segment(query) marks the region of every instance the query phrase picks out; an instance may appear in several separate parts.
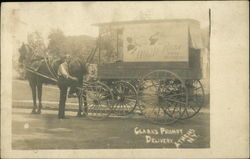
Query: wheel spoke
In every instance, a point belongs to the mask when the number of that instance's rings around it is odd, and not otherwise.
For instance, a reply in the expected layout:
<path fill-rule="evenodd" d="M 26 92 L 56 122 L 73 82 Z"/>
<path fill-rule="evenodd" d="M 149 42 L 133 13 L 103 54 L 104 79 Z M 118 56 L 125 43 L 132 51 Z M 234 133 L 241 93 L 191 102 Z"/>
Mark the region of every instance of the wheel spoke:
<path fill-rule="evenodd" d="M 186 81 L 186 85 L 188 88 L 189 97 L 188 98 L 188 104 L 183 113 L 183 117 L 182 115 L 181 119 L 187 119 L 192 117 L 197 114 L 200 110 L 202 105 L 202 101 L 204 96 L 204 91 L 202 85 L 199 80 L 188 80 L 190 81 Z"/>
<path fill-rule="evenodd" d="M 126 95 L 125 98 L 128 99 L 135 99 L 136 95 Z"/>
<path fill-rule="evenodd" d="M 125 81 L 117 81 L 113 83 L 113 93 L 114 91 L 116 96 L 115 100 L 117 104 L 115 113 L 118 113 L 120 115 L 125 115 L 129 113 L 133 110 L 136 105 L 137 96 L 135 88 L 129 83 Z"/>
<path fill-rule="evenodd" d="M 176 109 L 176 105 L 175 104 L 174 111 L 173 109 L 172 114 L 174 114 Z"/>
<path fill-rule="evenodd" d="M 168 97 L 173 97 L 178 96 L 185 95 L 185 93 L 178 93 L 180 94 L 168 95 L 166 96 Z"/>
<path fill-rule="evenodd" d="M 87 117 L 94 120 L 100 120 L 105 118 L 108 117 L 111 112 L 111 107 L 109 106 L 110 102 L 109 104 L 110 99 L 112 99 L 112 95 L 105 85 L 105 84 L 99 82 L 97 83 L 93 83 L 86 86 L 87 90 L 86 94 L 87 94 L 88 111 L 89 115 Z"/>
<path fill-rule="evenodd" d="M 184 109 L 184 113 L 185 111 L 188 117 L 189 115 L 188 110 L 186 109 Z"/>
<path fill-rule="evenodd" d="M 195 112 L 197 111 L 193 108 L 195 107 L 190 106 L 191 109 Z"/>
<path fill-rule="evenodd" d="M 203 89 L 201 88 L 203 87 L 199 87 L 197 88 L 192 89 L 194 90 Z"/>
<path fill-rule="evenodd" d="M 143 79 L 143 88 L 139 94 L 139 99 L 141 103 L 142 106 L 144 106 L 144 111 L 145 109 L 149 111 L 154 112 L 154 114 L 146 113 L 148 114 L 144 113 L 145 116 L 148 117 L 150 116 L 152 121 L 163 124 L 168 124 L 173 122 L 180 118 L 182 114 L 181 110 L 182 108 L 180 107 L 183 107 L 187 105 L 187 90 L 186 86 L 179 76 L 169 71 L 165 70 L 155 70 L 145 75 Z M 157 106 L 158 108 L 155 107 Z"/>
<path fill-rule="evenodd" d="M 159 117 L 160 107 L 158 107 L 157 116 L 156 118 L 158 121 Z"/>
<path fill-rule="evenodd" d="M 124 104 L 127 111 L 129 112 L 130 111 L 130 107 L 127 107 L 130 105 Z"/>
<path fill-rule="evenodd" d="M 185 105 L 186 103 L 181 101 L 177 101 L 173 99 L 169 98 L 166 98 L 166 100 L 168 100 L 172 102 L 183 104 Z"/>

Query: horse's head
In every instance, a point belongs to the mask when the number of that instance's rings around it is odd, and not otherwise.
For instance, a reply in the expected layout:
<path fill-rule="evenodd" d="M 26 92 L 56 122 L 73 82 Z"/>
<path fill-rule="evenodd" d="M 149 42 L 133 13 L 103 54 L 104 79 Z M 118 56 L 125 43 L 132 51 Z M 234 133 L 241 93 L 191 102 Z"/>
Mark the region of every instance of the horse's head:
<path fill-rule="evenodd" d="M 32 53 L 31 51 L 32 51 L 30 47 L 26 44 L 23 43 L 21 47 L 20 46 L 19 51 L 20 55 L 18 60 L 20 64 L 24 64 L 29 60 Z"/>

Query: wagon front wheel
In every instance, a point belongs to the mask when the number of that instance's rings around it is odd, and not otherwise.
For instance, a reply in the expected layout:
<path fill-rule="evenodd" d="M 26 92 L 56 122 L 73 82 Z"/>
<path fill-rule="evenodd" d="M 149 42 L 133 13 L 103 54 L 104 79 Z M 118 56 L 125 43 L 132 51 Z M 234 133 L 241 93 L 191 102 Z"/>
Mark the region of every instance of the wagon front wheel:
<path fill-rule="evenodd" d="M 87 109 L 86 107 L 87 113 L 87 117 L 93 120 L 102 120 L 106 118 L 111 114 L 112 110 L 113 95 L 109 87 L 106 85 L 100 82 L 96 82 L 91 84 L 90 84 L 86 87 L 86 91 Z"/>
<path fill-rule="evenodd" d="M 112 91 L 113 91 L 114 99 L 113 109 L 115 114 L 122 115 L 122 116 L 127 115 L 133 112 L 137 104 L 137 92 L 134 86 L 128 82 L 124 81 L 115 81 L 117 82 L 113 82 Z"/>

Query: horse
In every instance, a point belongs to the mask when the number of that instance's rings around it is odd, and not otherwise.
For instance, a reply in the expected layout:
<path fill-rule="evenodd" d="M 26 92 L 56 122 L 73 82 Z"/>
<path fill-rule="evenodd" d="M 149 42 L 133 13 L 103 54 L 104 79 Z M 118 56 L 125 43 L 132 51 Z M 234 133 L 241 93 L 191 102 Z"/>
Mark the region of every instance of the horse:
<path fill-rule="evenodd" d="M 30 87 L 32 92 L 33 106 L 31 114 L 41 114 L 42 106 L 42 88 L 43 84 L 56 84 L 60 87 L 57 82 L 57 77 L 57 73 L 59 66 L 64 60 L 63 58 L 59 58 L 50 60 L 47 58 L 39 57 L 34 57 L 34 53 L 32 49 L 33 48 L 30 48 L 28 44 L 23 44 L 19 50 L 20 54 L 19 59 L 19 63 L 26 68 L 26 76 L 29 82 Z M 72 59 L 74 60 L 70 60 L 69 67 L 69 73 L 73 76 L 78 78 L 78 85 L 80 88 L 83 82 L 83 76 L 87 74 L 87 69 L 86 64 L 78 59 Z M 80 116 L 83 111 L 82 106 L 82 94 L 79 94 L 79 90 L 78 93 L 79 107 L 77 115 Z M 60 89 L 60 99 L 59 104 L 64 104 L 65 106 L 66 101 L 66 97 L 67 91 L 62 92 Z M 84 102 L 84 106 L 86 106 L 86 94 L 83 98 Z M 37 108 L 36 97 L 37 96 L 38 96 L 38 102 L 39 100 L 38 107 Z"/>

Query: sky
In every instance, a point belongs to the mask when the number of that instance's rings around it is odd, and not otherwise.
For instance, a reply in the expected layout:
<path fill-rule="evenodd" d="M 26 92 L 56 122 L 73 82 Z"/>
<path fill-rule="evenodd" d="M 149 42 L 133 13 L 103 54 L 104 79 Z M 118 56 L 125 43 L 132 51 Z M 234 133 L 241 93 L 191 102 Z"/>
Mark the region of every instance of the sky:
<path fill-rule="evenodd" d="M 67 35 L 81 35 L 83 34 L 95 37 L 98 36 L 98 28 L 92 25 L 95 23 L 115 21 L 138 20 L 140 14 L 147 15 L 147 19 L 161 19 L 184 18 L 191 18 L 200 21 L 202 27 L 208 26 L 208 8 L 198 2 L 194 4 L 189 2 L 163 2 L 157 1 L 159 2 L 45 2 L 32 2 L 9 3 L 4 9 L 9 19 L 7 24 L 9 25 L 14 37 L 19 43 L 27 41 L 27 34 L 38 30 L 46 40 L 49 33 L 52 28 L 59 28 Z"/>

